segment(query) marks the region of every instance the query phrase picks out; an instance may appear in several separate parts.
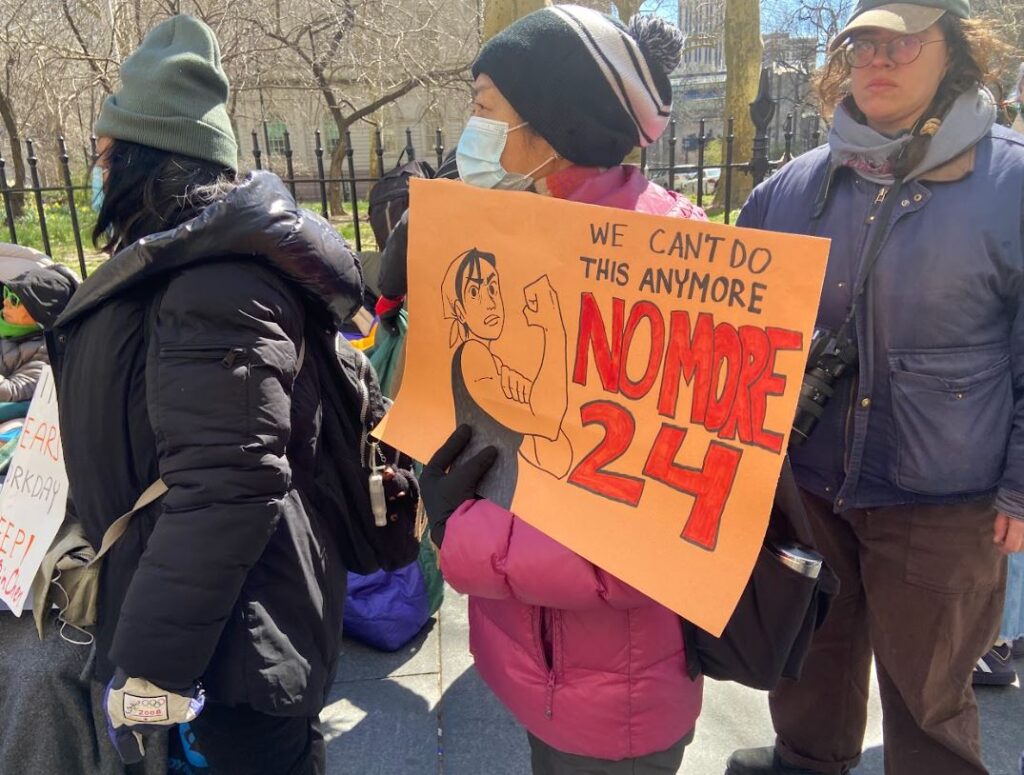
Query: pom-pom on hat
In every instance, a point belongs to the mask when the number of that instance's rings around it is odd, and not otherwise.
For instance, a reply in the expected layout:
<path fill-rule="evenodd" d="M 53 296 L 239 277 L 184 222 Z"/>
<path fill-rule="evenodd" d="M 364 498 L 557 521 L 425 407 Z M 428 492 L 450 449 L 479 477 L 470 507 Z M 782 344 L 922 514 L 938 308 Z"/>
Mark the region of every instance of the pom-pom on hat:
<path fill-rule="evenodd" d="M 676 28 L 657 17 L 637 16 L 627 26 L 599 12 L 570 4 L 543 8 L 520 19 L 491 39 L 483 48 L 472 69 L 473 75 L 487 74 L 518 114 L 563 157 L 579 165 L 616 166 L 634 147 L 650 145 L 661 135 L 670 119 L 672 92 L 668 76 L 680 62 L 683 35 Z"/>

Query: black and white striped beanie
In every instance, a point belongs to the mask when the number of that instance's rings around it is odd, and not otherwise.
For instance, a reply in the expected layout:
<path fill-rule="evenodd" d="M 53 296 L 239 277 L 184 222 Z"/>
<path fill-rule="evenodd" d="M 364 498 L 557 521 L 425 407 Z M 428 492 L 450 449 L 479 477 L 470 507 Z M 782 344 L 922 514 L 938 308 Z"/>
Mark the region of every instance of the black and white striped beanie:
<path fill-rule="evenodd" d="M 677 29 L 660 18 L 636 15 L 627 26 L 597 11 L 574 5 L 557 5 L 537 10 L 507 27 L 484 46 L 472 69 L 474 77 L 485 72 L 521 117 L 563 157 L 581 166 L 616 166 L 634 147 L 652 144 L 664 130 L 670 117 L 672 91 L 668 76 L 681 60 L 682 36 Z"/>

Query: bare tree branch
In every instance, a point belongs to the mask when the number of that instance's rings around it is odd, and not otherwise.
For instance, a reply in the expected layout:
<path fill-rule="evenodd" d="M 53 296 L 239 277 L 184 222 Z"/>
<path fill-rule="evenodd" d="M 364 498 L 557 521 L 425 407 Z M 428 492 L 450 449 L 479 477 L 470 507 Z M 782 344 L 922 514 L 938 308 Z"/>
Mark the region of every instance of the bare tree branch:
<path fill-rule="evenodd" d="M 84 61 L 87 61 L 90 66 L 96 74 L 99 81 L 102 86 L 108 94 L 113 93 L 113 87 L 104 70 L 98 66 L 95 58 L 91 54 L 89 48 L 84 39 L 72 15 L 69 7 L 68 0 L 61 0 L 61 8 L 65 19 L 72 33 L 79 44 L 84 55 Z"/>

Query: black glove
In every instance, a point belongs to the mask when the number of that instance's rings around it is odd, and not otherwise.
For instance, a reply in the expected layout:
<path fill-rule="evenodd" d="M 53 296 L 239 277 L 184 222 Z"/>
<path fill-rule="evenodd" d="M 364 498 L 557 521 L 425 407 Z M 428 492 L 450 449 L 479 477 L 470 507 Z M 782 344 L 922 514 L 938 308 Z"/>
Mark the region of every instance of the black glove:
<path fill-rule="evenodd" d="M 385 494 L 388 501 L 394 501 L 400 498 L 407 498 L 415 504 L 419 498 L 419 491 L 418 480 L 410 470 L 404 468 L 390 467 L 384 476 L 384 482 Z"/>
<path fill-rule="evenodd" d="M 460 425 L 433 456 L 424 468 L 420 480 L 421 496 L 434 543 L 439 547 L 443 540 L 446 521 L 464 502 L 475 498 L 478 485 L 496 460 L 497 448 L 488 446 L 457 466 L 452 465 L 466 447 L 472 436 L 472 428 L 467 425 Z"/>

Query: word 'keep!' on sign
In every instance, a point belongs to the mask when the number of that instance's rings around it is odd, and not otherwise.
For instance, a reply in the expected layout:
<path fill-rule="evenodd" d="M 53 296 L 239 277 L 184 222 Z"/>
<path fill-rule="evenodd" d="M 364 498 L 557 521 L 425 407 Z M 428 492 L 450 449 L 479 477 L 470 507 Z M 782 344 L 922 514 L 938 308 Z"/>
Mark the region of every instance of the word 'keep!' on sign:
<path fill-rule="evenodd" d="M 427 460 L 459 423 L 475 429 L 471 451 L 492 443 L 500 453 L 480 492 L 573 550 L 713 634 L 723 630 L 746 583 L 763 539 L 796 404 L 827 258 L 828 241 L 571 203 L 529 193 L 485 191 L 454 182 L 413 180 L 409 246 L 409 328 L 405 371 L 397 401 L 379 432 L 385 440 L 420 460 Z"/>
<path fill-rule="evenodd" d="M 0 598 L 19 617 L 24 608 L 31 584 L 46 552 L 52 543 L 65 516 L 68 485 L 60 436 L 56 391 L 51 369 L 46 366 L 39 380 L 0 495 Z"/>

